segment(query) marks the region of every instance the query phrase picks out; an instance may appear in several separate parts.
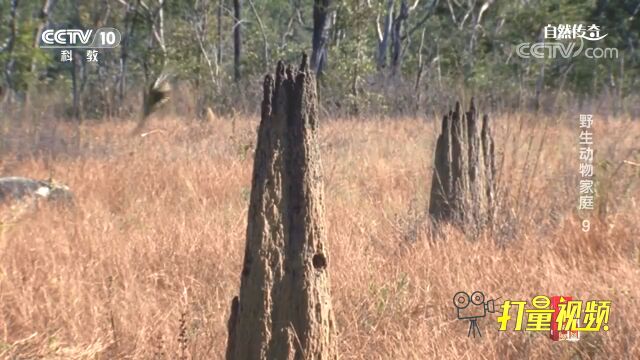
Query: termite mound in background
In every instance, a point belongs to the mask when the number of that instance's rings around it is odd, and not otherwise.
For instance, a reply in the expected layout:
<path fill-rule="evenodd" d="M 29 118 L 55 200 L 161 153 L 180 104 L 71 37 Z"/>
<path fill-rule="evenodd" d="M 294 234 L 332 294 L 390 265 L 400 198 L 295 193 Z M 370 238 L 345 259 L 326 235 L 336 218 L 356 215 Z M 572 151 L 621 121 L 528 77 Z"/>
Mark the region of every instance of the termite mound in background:
<path fill-rule="evenodd" d="M 255 155 L 244 262 L 241 277 L 240 295 L 233 299 L 228 325 L 228 339 L 226 356 L 227 360 L 282 359 L 336 359 L 335 328 L 329 289 L 328 260 L 324 214 L 324 194 L 317 134 L 317 99 L 315 78 L 308 68 L 306 55 L 304 55 L 299 69 L 286 68 L 282 62 L 278 62 L 275 80 L 269 75 L 265 76 L 261 118 Z"/>
<path fill-rule="evenodd" d="M 496 201 L 496 173 L 494 149 L 494 143 L 490 126 L 489 117 L 485 114 L 482 119 L 482 123 L 478 125 L 477 112 L 472 98 L 469 111 L 465 113 L 461 111 L 461 104 L 457 102 L 454 110 L 443 117 L 441 133 L 437 139 L 429 207 L 429 214 L 435 222 L 448 222 L 460 227 L 474 235 L 484 228 L 492 226 Z"/>

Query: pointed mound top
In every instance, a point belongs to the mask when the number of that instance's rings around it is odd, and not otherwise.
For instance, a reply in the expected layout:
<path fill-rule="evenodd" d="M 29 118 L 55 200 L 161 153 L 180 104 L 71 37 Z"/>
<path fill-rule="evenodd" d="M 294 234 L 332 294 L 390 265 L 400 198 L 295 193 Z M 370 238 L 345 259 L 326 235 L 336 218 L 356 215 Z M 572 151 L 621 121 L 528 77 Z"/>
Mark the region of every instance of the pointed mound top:
<path fill-rule="evenodd" d="M 308 56 L 306 52 L 303 52 L 302 55 L 302 60 L 299 69 L 300 72 L 306 73 L 308 69 Z"/>
<path fill-rule="evenodd" d="M 293 66 L 292 68 L 291 64 L 288 64 L 286 68 L 286 75 L 287 79 L 292 80 L 293 82 L 294 71 Z"/>
<path fill-rule="evenodd" d="M 268 101 L 270 101 L 272 91 L 273 87 L 273 78 L 271 74 L 267 74 L 265 77 L 263 85 L 263 100 Z"/>
<path fill-rule="evenodd" d="M 275 85 L 276 89 L 280 87 L 280 85 L 285 78 L 285 65 L 283 61 L 279 60 L 277 64 L 275 76 Z"/>
<path fill-rule="evenodd" d="M 489 131 L 489 116 L 486 114 L 484 114 L 482 120 L 482 131 L 485 132 Z"/>

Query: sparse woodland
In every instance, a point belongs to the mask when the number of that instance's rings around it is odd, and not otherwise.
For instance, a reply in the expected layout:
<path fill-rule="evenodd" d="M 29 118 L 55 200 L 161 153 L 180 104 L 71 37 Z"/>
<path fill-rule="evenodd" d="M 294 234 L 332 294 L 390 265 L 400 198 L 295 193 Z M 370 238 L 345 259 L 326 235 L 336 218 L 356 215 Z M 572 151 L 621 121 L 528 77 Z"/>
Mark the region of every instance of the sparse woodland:
<path fill-rule="evenodd" d="M 640 93 L 640 4 L 636 1 L 377 0 L 289 0 L 188 0 L 3 0 L 0 5 L 0 359 L 315 359 L 640 359 L 638 300 L 640 296 Z M 468 322 L 457 321 L 451 297 L 459 291 L 481 290 L 491 299 L 528 300 L 537 295 L 570 295 L 577 299 L 612 300 L 608 331 L 581 334 L 580 342 L 551 342 L 547 332 L 497 331 L 496 313 L 478 321 L 483 337 L 467 337 Z M 599 46 L 619 48 L 618 59 L 522 59 L 513 54 L 516 43 L 540 41 L 544 25 L 550 24 L 598 23 L 608 35 Z M 100 51 L 98 64 L 87 62 L 79 51 L 68 64 L 59 61 L 59 52 L 35 47 L 37 35 L 50 26 L 117 27 L 124 37 L 119 48 Z M 579 179 L 578 114 L 593 114 L 595 205 L 592 211 L 578 211 Z"/>
<path fill-rule="evenodd" d="M 259 111 L 260 79 L 281 60 L 295 63 L 303 51 L 309 53 L 311 68 L 319 74 L 319 104 L 323 112 L 342 116 L 376 114 L 432 116 L 455 102 L 461 96 L 475 96 L 479 106 L 492 110 L 534 110 L 552 113 L 580 108 L 605 109 L 611 113 L 638 112 L 638 76 L 640 71 L 638 2 L 634 0 L 590 1 L 546 0 L 524 1 L 488 0 L 350 0 L 344 1 L 322 0 L 199 0 L 177 1 L 155 0 L 6 0 L 0 3 L 0 84 L 4 90 L 4 101 L 14 104 L 10 110 L 23 105 L 61 117 L 94 119 L 127 117 L 140 111 L 144 89 L 162 73 L 170 75 L 172 84 L 178 87 L 172 109 L 179 114 L 188 113 L 204 119 L 208 107 L 217 115 Z M 596 46 L 618 48 L 618 59 L 589 59 L 583 56 L 566 59 L 521 59 L 514 53 L 518 43 L 542 41 L 545 25 L 578 24 L 597 24 L 607 36 Z M 116 27 L 122 34 L 122 44 L 116 49 L 100 51 L 98 64 L 87 62 L 82 52 L 76 52 L 72 62 L 61 64 L 59 51 L 37 49 L 36 36 L 50 26 L 77 28 Z"/>

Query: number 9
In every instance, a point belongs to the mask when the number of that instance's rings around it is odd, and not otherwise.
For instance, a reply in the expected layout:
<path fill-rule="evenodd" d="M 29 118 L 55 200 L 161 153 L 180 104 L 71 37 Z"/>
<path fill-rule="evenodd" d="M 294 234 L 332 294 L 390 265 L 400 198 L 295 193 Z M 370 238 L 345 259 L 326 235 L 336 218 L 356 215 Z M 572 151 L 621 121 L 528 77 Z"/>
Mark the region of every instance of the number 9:
<path fill-rule="evenodd" d="M 584 232 L 588 232 L 590 229 L 590 221 L 586 219 L 582 221 L 582 231 Z"/>

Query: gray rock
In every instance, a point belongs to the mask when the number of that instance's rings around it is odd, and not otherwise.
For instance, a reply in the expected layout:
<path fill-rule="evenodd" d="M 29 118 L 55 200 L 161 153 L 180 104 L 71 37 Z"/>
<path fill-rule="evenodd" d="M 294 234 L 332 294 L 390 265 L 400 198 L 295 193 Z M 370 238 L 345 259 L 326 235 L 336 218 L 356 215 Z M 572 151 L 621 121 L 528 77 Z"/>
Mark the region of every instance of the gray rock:
<path fill-rule="evenodd" d="M 50 180 L 37 180 L 21 177 L 2 177 L 0 180 L 0 202 L 4 202 L 14 200 L 22 200 L 26 198 L 44 198 L 51 201 L 62 202 L 69 203 L 73 201 L 73 194 L 66 185 L 57 183 Z"/>

